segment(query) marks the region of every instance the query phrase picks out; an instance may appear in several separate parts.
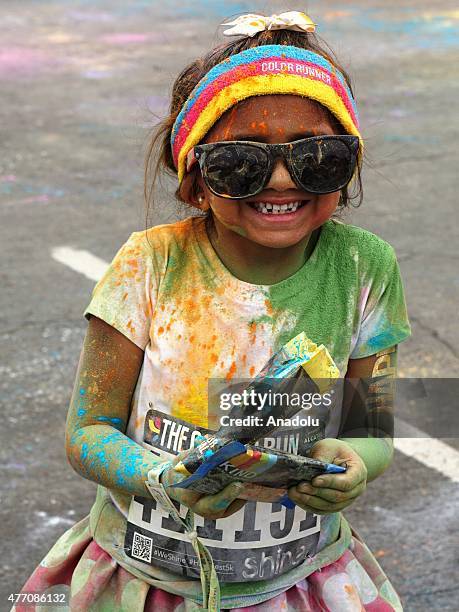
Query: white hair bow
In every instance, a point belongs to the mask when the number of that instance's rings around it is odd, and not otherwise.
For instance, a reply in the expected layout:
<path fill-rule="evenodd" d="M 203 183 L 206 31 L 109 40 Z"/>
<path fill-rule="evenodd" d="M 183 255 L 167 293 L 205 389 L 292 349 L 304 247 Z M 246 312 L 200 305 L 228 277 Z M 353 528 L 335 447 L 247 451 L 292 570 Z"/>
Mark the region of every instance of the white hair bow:
<path fill-rule="evenodd" d="M 233 26 L 222 33 L 227 36 L 237 36 L 239 35 L 252 37 L 259 32 L 266 30 L 275 30 L 284 29 L 303 32 L 314 32 L 317 24 L 312 21 L 310 17 L 303 12 L 295 11 L 291 11 L 267 16 L 257 14 L 248 14 L 242 15 L 233 21 L 220 24 L 224 26 L 228 25 Z"/>

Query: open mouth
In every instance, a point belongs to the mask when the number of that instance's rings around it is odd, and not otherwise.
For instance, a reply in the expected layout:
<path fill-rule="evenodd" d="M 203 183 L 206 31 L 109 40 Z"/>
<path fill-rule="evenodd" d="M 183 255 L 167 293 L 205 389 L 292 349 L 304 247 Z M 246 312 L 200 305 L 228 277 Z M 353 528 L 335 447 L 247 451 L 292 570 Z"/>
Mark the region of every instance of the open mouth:
<path fill-rule="evenodd" d="M 274 215 L 286 214 L 293 213 L 307 204 L 310 200 L 305 200 L 301 201 L 292 202 L 287 204 L 274 204 L 267 202 L 247 202 L 248 205 L 255 210 L 260 213 Z"/>

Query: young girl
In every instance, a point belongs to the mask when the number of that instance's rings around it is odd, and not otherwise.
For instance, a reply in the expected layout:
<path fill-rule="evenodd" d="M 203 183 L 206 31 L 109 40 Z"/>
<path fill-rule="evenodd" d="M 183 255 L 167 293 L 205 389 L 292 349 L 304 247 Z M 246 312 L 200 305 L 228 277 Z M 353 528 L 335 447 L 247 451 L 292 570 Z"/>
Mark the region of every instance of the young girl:
<path fill-rule="evenodd" d="M 190 64 L 174 83 L 170 113 L 152 143 L 147 157 L 146 198 L 151 197 L 150 164 L 158 143 L 162 148 L 156 172 L 162 167 L 178 176 L 178 198 L 201 212 L 184 220 L 132 233 L 95 288 L 85 315 L 89 321 L 67 420 L 67 455 L 77 473 L 100 484 L 92 512 L 62 536 L 23 587 L 23 594 L 41 595 L 40 611 L 55 593 L 64 593 L 71 610 L 181 611 L 230 609 L 315 611 L 402 610 L 399 598 L 372 554 L 341 514 L 391 462 L 393 449 L 389 437 L 338 437 L 344 404 L 355 414 L 357 393 L 335 398 L 322 438 L 307 453 L 326 462 L 347 463 L 347 473 L 319 477 L 288 489 L 292 507 L 241 499 L 242 484 L 231 484 L 213 496 L 170 487 L 181 478 L 172 467 L 194 444 L 196 437 L 218 429 L 218 416 L 207 400 L 209 379 L 253 378 L 271 356 L 302 331 L 312 343 L 325 346 L 342 378 L 361 379 L 395 375 L 397 345 L 411 334 L 398 266 L 392 247 L 374 234 L 332 218 L 338 209 L 348 206 L 350 180 L 360 182 L 363 148 L 355 102 L 348 75 L 314 33 L 314 24 L 304 13 L 292 12 L 275 17 L 242 16 L 228 33 L 239 37 Z M 259 444 L 307 454 L 306 432 L 281 430 Z M 384 407 L 378 385 L 373 383 L 363 404 Z"/>

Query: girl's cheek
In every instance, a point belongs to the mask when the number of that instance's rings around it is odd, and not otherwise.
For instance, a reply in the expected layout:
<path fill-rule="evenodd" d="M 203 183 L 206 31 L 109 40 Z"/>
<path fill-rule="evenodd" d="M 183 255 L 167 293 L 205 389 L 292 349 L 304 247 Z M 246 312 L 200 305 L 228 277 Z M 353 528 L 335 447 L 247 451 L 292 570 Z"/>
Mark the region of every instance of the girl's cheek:
<path fill-rule="evenodd" d="M 336 209 L 338 205 L 340 197 L 340 192 L 336 192 L 319 196 L 318 197 L 318 210 L 319 214 L 317 220 L 322 223 L 326 221 L 333 213 Z"/>
<path fill-rule="evenodd" d="M 221 224 L 226 228 L 234 232 L 243 237 L 247 237 L 247 233 L 244 228 L 237 225 L 237 211 L 232 211 L 226 210 L 226 215 L 221 211 L 220 211 L 218 206 L 215 207 L 211 205 L 212 213 L 219 222 Z M 233 205 L 225 203 L 225 206 L 235 206 Z"/>

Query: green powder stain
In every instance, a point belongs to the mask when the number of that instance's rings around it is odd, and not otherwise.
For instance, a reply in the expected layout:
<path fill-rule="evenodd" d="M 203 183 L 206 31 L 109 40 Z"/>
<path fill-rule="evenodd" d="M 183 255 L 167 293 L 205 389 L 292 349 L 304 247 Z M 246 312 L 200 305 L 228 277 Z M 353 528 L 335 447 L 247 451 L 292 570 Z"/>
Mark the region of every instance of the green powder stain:
<path fill-rule="evenodd" d="M 238 226 L 228 224 L 224 223 L 225 227 L 233 231 L 244 238 L 247 237 L 247 233 L 245 229 Z"/>

